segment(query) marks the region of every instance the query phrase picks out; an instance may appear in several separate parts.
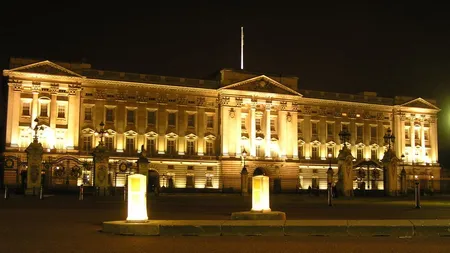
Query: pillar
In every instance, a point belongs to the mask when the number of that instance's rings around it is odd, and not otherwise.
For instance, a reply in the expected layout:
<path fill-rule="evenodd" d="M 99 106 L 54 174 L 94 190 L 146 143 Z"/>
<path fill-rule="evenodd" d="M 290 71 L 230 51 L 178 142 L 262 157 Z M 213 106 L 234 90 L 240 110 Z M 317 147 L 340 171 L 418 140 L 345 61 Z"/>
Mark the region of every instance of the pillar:
<path fill-rule="evenodd" d="M 279 139 L 278 144 L 279 142 L 280 157 L 284 159 L 285 158 L 286 158 L 287 153 L 286 146 L 287 142 L 286 137 L 286 121 L 288 121 L 288 119 L 286 111 L 280 111 L 282 110 L 278 111 L 278 131 Z M 289 115 L 290 121 L 292 121 L 292 117 L 293 116 Z"/>
<path fill-rule="evenodd" d="M 271 116 L 270 118 L 271 112 L 271 104 L 266 104 L 265 112 L 266 116 L 266 131 L 265 138 L 266 142 L 265 153 L 265 158 L 271 158 Z"/>
<path fill-rule="evenodd" d="M 247 196 L 248 194 L 248 172 L 244 164 L 243 170 L 242 168 L 240 175 L 241 173 L 241 195 L 243 196 Z"/>
<path fill-rule="evenodd" d="M 20 111 L 21 106 L 20 104 L 21 102 L 20 97 L 22 84 L 18 83 L 9 84 L 8 102 L 6 134 L 6 145 L 13 147 L 19 147 L 20 143 L 20 135 L 19 128 L 20 116 L 21 112 Z M 34 118 L 32 118 L 33 123 Z"/>
<path fill-rule="evenodd" d="M 336 187 L 340 194 L 344 196 L 353 196 L 353 161 L 354 157 L 352 155 L 350 149 L 345 146 L 339 151 L 338 160 L 338 181 Z"/>
<path fill-rule="evenodd" d="M 71 91 L 71 89 L 69 90 L 68 105 L 68 113 L 67 111 L 68 124 L 66 144 L 66 148 L 69 149 L 74 149 L 79 146 L 79 130 L 80 123 L 79 125 L 80 113 L 80 92 L 76 90 Z"/>
<path fill-rule="evenodd" d="M 292 148 L 293 159 L 297 160 L 299 159 L 298 154 L 298 129 L 297 131 L 298 125 L 298 112 L 296 111 L 291 113 L 292 116 L 291 121 L 292 124 L 291 131 L 289 134 L 289 136 L 291 136 L 288 140 L 289 143 Z"/>
<path fill-rule="evenodd" d="M 138 168 L 138 173 L 142 175 L 145 175 L 146 179 L 146 189 L 147 187 L 149 182 L 148 181 L 148 175 L 149 163 L 150 163 L 148 159 L 145 155 L 144 145 L 141 146 L 141 151 L 137 162 Z M 156 189 L 156 188 L 160 188 L 158 184 L 156 187 L 155 185 L 155 191 L 154 190 L 155 195 L 158 194 L 159 190 L 160 189 Z"/>
<path fill-rule="evenodd" d="M 394 150 L 390 149 L 386 151 L 382 160 L 384 172 L 383 179 L 384 177 L 384 191 L 387 196 L 396 196 L 397 194 L 397 165 L 399 160 L 396 156 Z"/>
<path fill-rule="evenodd" d="M 98 187 L 100 191 L 100 195 L 109 195 L 108 190 L 109 184 L 108 179 L 109 175 L 109 154 L 106 148 L 103 144 L 104 143 L 100 143 L 94 150 L 93 152 L 94 168 L 94 187 Z"/>
<path fill-rule="evenodd" d="M 256 155 L 256 114 L 256 103 L 251 102 L 253 103 L 251 104 L 250 119 L 250 155 L 253 157 L 257 156 Z"/>

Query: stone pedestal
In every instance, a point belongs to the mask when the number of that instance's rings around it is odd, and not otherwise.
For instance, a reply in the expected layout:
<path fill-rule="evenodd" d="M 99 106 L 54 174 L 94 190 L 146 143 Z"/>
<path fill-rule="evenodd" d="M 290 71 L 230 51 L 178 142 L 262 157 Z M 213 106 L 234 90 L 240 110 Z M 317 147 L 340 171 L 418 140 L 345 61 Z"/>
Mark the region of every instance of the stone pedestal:
<path fill-rule="evenodd" d="M 382 159 L 384 170 L 384 176 L 383 174 L 385 184 L 384 187 L 384 191 L 387 196 L 396 196 L 398 191 L 397 190 L 397 168 L 399 159 L 396 157 L 395 153 L 392 149 L 388 149 L 385 153 L 383 159 Z"/>
<path fill-rule="evenodd" d="M 103 143 L 100 143 L 94 150 L 93 154 L 94 166 L 94 185 L 99 191 L 99 195 L 109 195 L 108 189 L 110 185 L 108 180 L 109 176 L 109 153 Z"/>
<path fill-rule="evenodd" d="M 25 151 L 27 154 L 28 167 L 27 172 L 27 187 L 25 191 L 25 195 L 35 195 L 39 194 L 39 192 L 41 185 L 41 179 L 42 161 L 43 149 L 42 144 L 38 142 L 37 138 L 34 138 L 33 142 L 29 145 Z"/>
<path fill-rule="evenodd" d="M 244 166 L 241 172 L 241 195 L 244 196 L 248 196 L 248 172 L 245 166 Z"/>
<path fill-rule="evenodd" d="M 354 157 L 352 155 L 350 150 L 345 146 L 339 151 L 338 160 L 338 181 L 336 187 L 338 191 L 341 196 L 353 196 L 353 161 Z"/>
<path fill-rule="evenodd" d="M 286 220 L 286 215 L 284 212 L 274 211 L 261 212 L 253 211 L 246 211 L 242 212 L 233 212 L 231 218 L 233 220 Z"/>

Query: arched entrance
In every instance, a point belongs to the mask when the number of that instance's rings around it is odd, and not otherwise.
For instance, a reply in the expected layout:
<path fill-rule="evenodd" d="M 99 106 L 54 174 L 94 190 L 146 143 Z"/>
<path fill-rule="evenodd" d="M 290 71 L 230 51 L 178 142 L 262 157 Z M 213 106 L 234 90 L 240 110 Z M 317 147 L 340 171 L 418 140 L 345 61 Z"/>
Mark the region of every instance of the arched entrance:
<path fill-rule="evenodd" d="M 157 171 L 153 170 L 149 170 L 148 173 L 148 182 L 147 191 L 150 192 L 159 192 L 159 185 L 160 187 L 159 180 L 159 174 Z"/>
<path fill-rule="evenodd" d="M 266 175 L 264 168 L 260 167 L 258 167 L 254 170 L 253 175 L 253 176 Z"/>

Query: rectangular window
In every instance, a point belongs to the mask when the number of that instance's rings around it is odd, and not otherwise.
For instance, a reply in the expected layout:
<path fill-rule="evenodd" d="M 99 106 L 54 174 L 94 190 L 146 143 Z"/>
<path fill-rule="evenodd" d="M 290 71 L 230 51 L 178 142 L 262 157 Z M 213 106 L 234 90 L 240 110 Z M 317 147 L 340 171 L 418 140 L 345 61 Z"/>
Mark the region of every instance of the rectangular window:
<path fill-rule="evenodd" d="M 83 150 L 86 151 L 91 151 L 92 145 L 92 136 L 84 136 L 83 139 Z"/>
<path fill-rule="evenodd" d="M 256 129 L 257 131 L 261 130 L 261 118 L 256 118 L 255 121 Z"/>
<path fill-rule="evenodd" d="M 213 128 L 214 126 L 214 116 L 207 116 L 207 128 Z"/>
<path fill-rule="evenodd" d="M 175 140 L 167 140 L 167 154 L 174 155 L 176 151 L 175 148 Z"/>
<path fill-rule="evenodd" d="M 429 139 L 429 131 L 430 130 L 426 129 L 424 131 L 424 137 L 425 141 L 428 141 Z"/>
<path fill-rule="evenodd" d="M 135 139 L 133 138 L 126 138 L 126 152 L 130 154 L 134 153 L 135 151 Z"/>
<path fill-rule="evenodd" d="M 357 151 L 357 160 L 359 160 L 363 159 L 363 149 L 362 148 L 358 148 Z"/>
<path fill-rule="evenodd" d="M 175 127 L 176 123 L 176 113 L 169 113 L 168 116 L 168 126 Z"/>
<path fill-rule="evenodd" d="M 187 145 L 186 154 L 189 155 L 194 155 L 195 153 L 195 145 L 194 141 L 187 141 Z"/>
<path fill-rule="evenodd" d="M 405 128 L 405 139 L 408 140 L 410 139 L 410 129 L 409 128 Z"/>
<path fill-rule="evenodd" d="M 328 147 L 327 148 L 327 157 L 328 159 L 328 155 L 331 154 L 331 156 L 333 159 L 335 154 L 334 151 L 334 147 L 330 146 Z"/>
<path fill-rule="evenodd" d="M 147 111 L 147 124 L 150 125 L 156 125 L 156 112 L 154 111 Z"/>
<path fill-rule="evenodd" d="M 331 138 L 334 136 L 334 124 L 332 123 L 327 123 L 327 135 L 330 139 Z"/>
<path fill-rule="evenodd" d="M 106 122 L 114 122 L 114 109 L 112 108 L 106 108 L 105 119 Z"/>
<path fill-rule="evenodd" d="M 317 146 L 313 146 L 312 149 L 312 154 L 311 159 L 315 160 L 318 159 L 319 159 L 319 148 Z"/>
<path fill-rule="evenodd" d="M 208 141 L 206 143 L 206 154 L 207 156 L 211 156 L 214 155 L 213 143 Z"/>
<path fill-rule="evenodd" d="M 147 139 L 147 155 L 152 156 L 150 155 L 155 155 L 156 153 L 156 139 Z"/>
<path fill-rule="evenodd" d="M 127 112 L 127 124 L 135 124 L 135 110 L 132 110 L 128 109 Z"/>
<path fill-rule="evenodd" d="M 114 137 L 105 137 L 105 146 L 107 150 L 112 151 L 113 151 L 114 147 Z"/>
<path fill-rule="evenodd" d="M 374 160 L 378 160 L 377 151 L 377 149 L 371 149 L 371 159 Z"/>
<path fill-rule="evenodd" d="M 372 142 L 376 142 L 377 138 L 377 127 L 375 126 L 371 126 L 371 140 Z"/>
<path fill-rule="evenodd" d="M 312 138 L 314 139 L 318 137 L 318 126 L 317 122 L 311 122 L 311 128 Z"/>
<path fill-rule="evenodd" d="M 256 156 L 259 157 L 263 157 L 264 155 L 261 149 L 261 146 L 260 145 L 256 145 L 255 150 L 256 148 Z"/>
<path fill-rule="evenodd" d="M 86 121 L 91 121 L 92 119 L 92 107 L 87 107 L 85 108 L 84 119 Z"/>
<path fill-rule="evenodd" d="M 195 114 L 188 114 L 188 127 L 195 127 Z"/>
<path fill-rule="evenodd" d="M 57 117 L 60 118 L 65 118 L 65 109 L 66 109 L 65 105 L 58 105 L 57 110 Z"/>
<path fill-rule="evenodd" d="M 30 103 L 26 102 L 25 101 L 22 105 L 22 116 L 30 116 Z"/>
<path fill-rule="evenodd" d="M 319 178 L 315 177 L 313 177 L 312 180 L 312 189 L 318 189 L 319 187 Z"/>
<path fill-rule="evenodd" d="M 363 125 L 357 125 L 356 128 L 357 131 L 356 136 L 357 142 L 362 142 L 363 140 Z"/>
<path fill-rule="evenodd" d="M 271 132 L 275 132 L 276 130 L 275 125 L 275 121 L 276 120 L 272 119 L 270 121 L 270 128 Z"/>
<path fill-rule="evenodd" d="M 41 103 L 41 107 L 40 114 L 41 117 L 48 117 L 48 103 Z"/>
<path fill-rule="evenodd" d="M 241 118 L 241 128 L 242 130 L 246 130 L 246 118 L 242 117 L 244 118 Z"/>

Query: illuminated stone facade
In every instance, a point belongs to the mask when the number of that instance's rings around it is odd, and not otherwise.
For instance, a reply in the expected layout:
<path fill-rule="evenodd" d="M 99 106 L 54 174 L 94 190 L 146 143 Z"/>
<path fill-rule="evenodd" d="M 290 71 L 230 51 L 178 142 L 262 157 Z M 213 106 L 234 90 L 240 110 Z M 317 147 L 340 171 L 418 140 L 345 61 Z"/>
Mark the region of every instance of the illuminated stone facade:
<path fill-rule="evenodd" d="M 109 154 L 109 186 L 123 186 L 127 172 L 137 170 L 136 162 L 143 147 L 146 156 L 150 159 L 149 178 L 154 176 L 163 188 L 202 188 L 240 190 L 240 174 L 244 161 L 250 175 L 261 173 L 269 176 L 272 190 L 291 191 L 310 188 L 326 189 L 329 161 L 337 174 L 337 156 L 342 146 L 338 133 L 346 127 L 351 134 L 348 147 L 355 158 L 354 181 L 355 189 L 365 182 L 365 189 L 383 189 L 383 175 L 380 160 L 388 147 L 383 138 L 389 127 L 396 138 L 392 147 L 399 158 L 404 153 L 404 162 L 399 163 L 398 174 L 404 166 L 411 188 L 414 175 L 418 175 L 424 188 L 439 190 L 439 181 L 441 168 L 438 162 L 438 142 L 436 117 L 438 110 L 435 101 L 405 97 L 383 98 L 372 92 L 355 95 L 297 89 L 297 77 L 260 75 L 238 70 L 222 69 L 218 80 L 206 80 L 95 70 L 88 64 L 58 63 L 12 58 L 10 70 L 3 70 L 9 85 L 5 162 L 5 184 L 20 183 L 20 171 L 27 168 L 25 150 L 33 140 L 33 128 L 38 124 L 44 129 L 39 132 L 39 140 L 45 149 L 43 166 L 46 173 L 45 187 L 73 186 L 93 183 L 92 152 L 102 137 Z M 371 168 L 369 178 L 359 162 L 373 159 L 380 168 Z M 101 121 L 107 134 L 99 135 Z M 245 149 L 248 154 L 244 159 L 241 152 Z"/>

